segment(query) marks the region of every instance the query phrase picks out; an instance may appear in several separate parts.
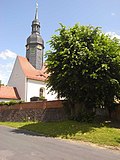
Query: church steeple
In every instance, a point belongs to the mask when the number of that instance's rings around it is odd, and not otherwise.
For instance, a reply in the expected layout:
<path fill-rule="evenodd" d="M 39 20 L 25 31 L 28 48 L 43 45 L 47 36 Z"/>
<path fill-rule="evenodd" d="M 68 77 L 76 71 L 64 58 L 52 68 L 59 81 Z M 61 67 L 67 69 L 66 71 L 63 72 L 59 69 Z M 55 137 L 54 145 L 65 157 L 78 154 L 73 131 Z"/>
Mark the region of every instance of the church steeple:
<path fill-rule="evenodd" d="M 32 22 L 32 31 L 31 35 L 27 38 L 26 53 L 26 57 L 28 60 L 35 68 L 40 70 L 42 68 L 43 64 L 43 58 L 44 46 L 44 42 L 40 34 L 40 23 L 38 17 L 38 1 L 36 0 L 36 8 L 35 17 L 33 21 Z"/>
<path fill-rule="evenodd" d="M 32 33 L 34 33 L 39 34 L 40 32 L 40 23 L 38 19 L 38 1 L 36 0 L 36 7 L 35 18 L 32 23 Z"/>

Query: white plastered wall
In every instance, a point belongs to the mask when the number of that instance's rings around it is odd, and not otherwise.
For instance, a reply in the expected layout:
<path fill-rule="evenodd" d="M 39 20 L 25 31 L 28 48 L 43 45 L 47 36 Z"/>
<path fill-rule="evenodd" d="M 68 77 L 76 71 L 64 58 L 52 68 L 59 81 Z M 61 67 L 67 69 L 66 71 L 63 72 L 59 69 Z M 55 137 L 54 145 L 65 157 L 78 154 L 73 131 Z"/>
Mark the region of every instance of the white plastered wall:
<path fill-rule="evenodd" d="M 45 83 L 44 82 L 35 80 L 27 79 L 27 87 L 26 85 L 27 89 L 26 88 L 27 93 L 26 91 L 27 97 L 27 101 L 29 102 L 31 97 L 39 97 L 40 89 L 40 88 L 44 88 L 45 90 L 45 94 L 44 92 L 45 99 L 49 100 L 47 101 L 52 100 L 56 100 L 57 98 L 57 94 L 48 93 L 49 90 L 47 88 Z"/>
<path fill-rule="evenodd" d="M 26 79 L 21 67 L 19 61 L 17 57 L 12 71 L 12 72 L 8 82 L 8 86 L 12 86 L 17 88 L 17 90 L 21 99 L 21 100 L 26 101 L 26 92 L 25 94 L 26 90 L 25 92 Z"/>

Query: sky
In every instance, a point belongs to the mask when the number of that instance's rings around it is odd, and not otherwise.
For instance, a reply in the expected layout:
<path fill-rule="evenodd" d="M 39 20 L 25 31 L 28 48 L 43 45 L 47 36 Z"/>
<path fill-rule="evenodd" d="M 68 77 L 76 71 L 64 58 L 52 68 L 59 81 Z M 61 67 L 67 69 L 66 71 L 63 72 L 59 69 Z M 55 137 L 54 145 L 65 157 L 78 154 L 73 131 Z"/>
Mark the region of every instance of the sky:
<path fill-rule="evenodd" d="M 60 27 L 59 22 L 71 28 L 74 24 L 79 23 L 82 25 L 92 25 L 96 27 L 99 26 L 104 33 L 108 33 L 119 38 L 120 38 L 120 0 L 38 0 L 39 14 L 39 19 L 41 27 L 41 35 L 45 42 L 45 52 L 50 49 L 48 42 L 53 34 L 56 34 L 56 30 Z M 17 55 L 24 56 L 25 58 L 26 53 L 25 48 L 26 40 L 31 33 L 31 25 L 35 15 L 36 0 L 0 0 L 0 80 L 2 80 L 2 83 L 7 84 L 9 78 L 15 61 Z"/>

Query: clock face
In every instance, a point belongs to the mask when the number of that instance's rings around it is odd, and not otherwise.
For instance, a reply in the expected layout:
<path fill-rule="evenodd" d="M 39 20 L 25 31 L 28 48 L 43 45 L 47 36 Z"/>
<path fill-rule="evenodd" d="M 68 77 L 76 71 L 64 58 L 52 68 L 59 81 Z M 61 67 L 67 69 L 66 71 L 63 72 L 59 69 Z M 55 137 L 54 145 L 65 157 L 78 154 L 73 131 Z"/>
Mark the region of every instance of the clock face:
<path fill-rule="evenodd" d="M 42 50 L 42 46 L 41 45 L 37 45 L 37 49 L 38 49 Z"/>

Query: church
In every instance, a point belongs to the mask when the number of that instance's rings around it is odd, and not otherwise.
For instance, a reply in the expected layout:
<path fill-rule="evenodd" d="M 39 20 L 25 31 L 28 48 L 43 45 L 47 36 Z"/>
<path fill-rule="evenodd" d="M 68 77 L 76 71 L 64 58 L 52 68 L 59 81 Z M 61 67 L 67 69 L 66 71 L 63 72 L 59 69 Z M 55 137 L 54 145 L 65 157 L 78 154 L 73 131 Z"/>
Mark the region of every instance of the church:
<path fill-rule="evenodd" d="M 8 82 L 8 86 L 1 87 L 1 92 L 2 94 L 2 89 L 3 87 L 5 92 L 6 90 L 6 95 L 8 94 L 7 92 L 8 88 L 10 88 L 11 86 L 14 95 L 16 95 L 17 96 L 13 99 L 20 99 L 26 102 L 32 101 L 31 100 L 32 98 L 37 97 L 43 97 L 49 101 L 50 100 L 56 100 L 57 98 L 57 94 L 50 93 L 48 88 L 46 86 L 46 80 L 49 74 L 45 73 L 45 69 L 46 70 L 44 62 L 43 64 L 44 45 L 44 41 L 41 36 L 40 31 L 40 23 L 38 17 L 38 3 L 36 3 L 36 8 L 35 17 L 33 21 L 32 22 L 32 30 L 31 35 L 27 38 L 26 51 L 26 57 L 18 56 L 17 56 L 11 75 Z M 7 99 L 7 95 L 6 98 L 4 95 L 4 99 Z M 14 92 L 16 91 L 17 93 Z"/>

